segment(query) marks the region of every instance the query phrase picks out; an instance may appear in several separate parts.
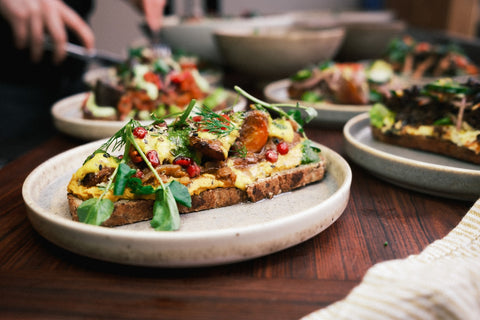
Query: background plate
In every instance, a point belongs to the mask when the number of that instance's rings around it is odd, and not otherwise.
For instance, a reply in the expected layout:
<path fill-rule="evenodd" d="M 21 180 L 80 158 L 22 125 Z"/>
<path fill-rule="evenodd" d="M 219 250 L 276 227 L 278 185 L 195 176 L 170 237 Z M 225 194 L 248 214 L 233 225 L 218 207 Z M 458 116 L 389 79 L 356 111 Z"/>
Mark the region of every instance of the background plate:
<path fill-rule="evenodd" d="M 351 118 L 367 111 L 371 108 L 371 105 L 345 105 L 333 104 L 318 102 L 314 103 L 296 100 L 292 100 L 289 98 L 287 90 L 290 84 L 290 79 L 285 79 L 277 81 L 268 84 L 264 89 L 264 95 L 270 102 L 281 103 L 292 103 L 296 104 L 298 101 L 301 105 L 310 106 L 316 109 L 318 113 L 317 117 L 311 123 L 334 127 L 342 127 Z"/>
<path fill-rule="evenodd" d="M 111 137 L 129 121 L 119 121 L 97 120 L 84 119 L 82 113 L 81 106 L 87 96 L 87 93 L 81 93 L 62 99 L 54 104 L 51 111 L 55 127 L 60 131 L 74 137 L 86 140 L 94 140 Z M 235 92 L 228 90 L 227 106 L 233 106 L 235 111 L 243 110 L 246 106 L 246 99 Z M 141 123 L 148 124 L 153 121 L 141 121 Z"/>
<path fill-rule="evenodd" d="M 440 155 L 387 144 L 374 140 L 371 134 L 369 117 L 367 113 L 352 118 L 344 127 L 345 147 L 346 154 L 356 163 L 381 178 L 397 185 L 417 191 L 443 197 L 471 201 L 475 201 L 480 195 L 480 166 Z"/>
<path fill-rule="evenodd" d="M 173 267 L 217 265 L 245 260 L 269 254 L 300 243 L 320 233 L 334 222 L 343 212 L 348 202 L 352 175 L 350 168 L 343 158 L 327 147 L 319 146 L 328 162 L 327 173 L 323 181 L 288 193 L 282 194 L 270 200 L 265 200 L 255 203 L 245 203 L 227 207 L 181 215 L 181 229 L 173 232 L 160 232 L 152 230 L 149 221 L 113 228 L 94 226 L 73 221 L 69 213 L 66 197 L 66 187 L 72 175 L 81 165 L 84 159 L 104 141 L 96 141 L 70 150 L 52 158 L 35 169 L 25 180 L 22 191 L 29 218 L 34 228 L 44 237 L 59 246 L 76 253 L 97 259 L 131 265 Z"/>

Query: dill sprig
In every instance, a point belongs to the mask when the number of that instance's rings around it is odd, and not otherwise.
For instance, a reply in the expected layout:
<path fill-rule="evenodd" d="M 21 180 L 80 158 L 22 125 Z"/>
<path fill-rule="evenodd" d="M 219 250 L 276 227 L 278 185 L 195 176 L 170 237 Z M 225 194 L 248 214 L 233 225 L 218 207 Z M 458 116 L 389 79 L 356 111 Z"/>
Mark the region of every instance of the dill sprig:
<path fill-rule="evenodd" d="M 232 131 L 236 129 L 236 125 L 226 116 L 218 114 L 206 107 L 202 107 L 197 113 L 201 118 L 198 122 L 200 130 L 201 129 L 217 135 L 220 137 L 229 135 Z"/>

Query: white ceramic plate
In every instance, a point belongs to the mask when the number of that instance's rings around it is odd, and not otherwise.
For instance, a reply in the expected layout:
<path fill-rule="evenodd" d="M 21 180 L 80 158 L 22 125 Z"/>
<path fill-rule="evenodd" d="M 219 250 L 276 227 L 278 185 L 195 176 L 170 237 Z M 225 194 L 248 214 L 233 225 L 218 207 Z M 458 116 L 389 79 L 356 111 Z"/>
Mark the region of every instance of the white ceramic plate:
<path fill-rule="evenodd" d="M 98 68 L 93 68 L 84 73 L 83 78 L 83 82 L 90 87 L 94 87 L 98 79 L 106 79 L 115 77 L 115 69 L 110 67 L 96 67 Z M 200 73 L 205 80 L 212 86 L 218 86 L 223 78 L 223 72 L 219 69 L 214 69 L 210 69 L 200 70 Z"/>
<path fill-rule="evenodd" d="M 149 221 L 113 228 L 94 226 L 73 221 L 69 213 L 66 197 L 66 187 L 72 175 L 81 165 L 84 159 L 104 141 L 96 141 L 67 151 L 50 159 L 35 169 L 25 180 L 22 191 L 29 218 L 34 228 L 44 237 L 59 246 L 76 253 L 97 259 L 124 264 L 144 266 L 178 267 L 216 265 L 240 261 L 262 256 L 296 245 L 318 234 L 331 225 L 343 212 L 346 207 L 349 197 L 352 174 L 349 166 L 343 158 L 329 148 L 319 145 L 328 162 L 327 173 L 323 181 L 294 191 L 277 196 L 273 199 L 181 215 L 181 230 L 172 232 L 159 232 L 152 229 Z"/>
<path fill-rule="evenodd" d="M 51 111 L 55 127 L 60 131 L 69 135 L 85 140 L 96 140 L 109 137 L 113 135 L 127 123 L 127 121 L 118 121 L 96 120 L 84 119 L 82 115 L 81 106 L 87 95 L 87 93 L 81 93 L 62 99 L 54 104 Z M 229 91 L 229 95 L 227 99 L 227 106 L 233 106 L 235 111 L 243 110 L 246 106 L 246 100 L 233 91 Z M 145 124 L 151 123 L 151 121 L 144 121 Z"/>
<path fill-rule="evenodd" d="M 397 185 L 420 192 L 443 197 L 470 201 L 474 201 L 480 197 L 480 166 L 440 155 L 391 145 L 375 140 L 372 136 L 370 126 L 369 117 L 367 113 L 357 116 L 348 121 L 344 128 L 345 146 L 346 154 L 356 163 L 381 178 Z"/>
<path fill-rule="evenodd" d="M 316 118 L 312 122 L 327 126 L 338 127 L 342 127 L 351 118 L 367 111 L 371 108 L 371 105 L 363 105 L 359 106 L 355 105 L 346 105 L 334 104 L 319 102 L 314 103 L 290 99 L 287 91 L 290 84 L 291 83 L 289 79 L 284 79 L 282 80 L 276 81 L 269 84 L 264 88 L 264 95 L 270 102 L 281 103 L 299 103 L 305 106 L 310 106 L 316 109 L 318 114 Z"/>

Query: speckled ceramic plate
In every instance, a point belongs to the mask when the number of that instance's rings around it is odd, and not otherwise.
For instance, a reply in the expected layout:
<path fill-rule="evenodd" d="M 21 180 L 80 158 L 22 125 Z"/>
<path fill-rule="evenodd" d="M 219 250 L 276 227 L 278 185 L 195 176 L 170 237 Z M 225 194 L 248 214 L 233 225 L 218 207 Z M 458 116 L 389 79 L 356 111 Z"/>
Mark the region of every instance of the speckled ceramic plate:
<path fill-rule="evenodd" d="M 25 180 L 22 191 L 29 218 L 34 228 L 44 237 L 55 244 L 78 254 L 102 260 L 131 265 L 169 267 L 183 267 L 217 265 L 240 261 L 262 256 L 296 245 L 318 234 L 335 222 L 343 212 L 348 202 L 352 175 L 349 165 L 341 156 L 324 146 L 319 146 L 328 162 L 327 174 L 321 182 L 256 203 L 245 203 L 227 207 L 181 215 L 181 229 L 173 232 L 158 232 L 153 230 L 148 221 L 115 228 L 110 228 L 88 225 L 71 220 L 66 199 L 66 187 L 72 175 L 81 165 L 85 157 L 98 147 L 102 141 L 96 141 L 70 150 L 52 158 L 35 169 Z"/>
<path fill-rule="evenodd" d="M 320 102 L 312 103 L 290 99 L 288 95 L 288 88 L 291 83 L 289 79 L 285 79 L 276 81 L 269 84 L 264 88 L 264 95 L 270 102 L 281 103 L 292 103 L 296 104 L 298 102 L 305 106 L 310 106 L 316 109 L 318 114 L 316 118 L 312 120 L 312 123 L 326 126 L 337 127 L 342 127 L 348 120 L 357 115 L 368 111 L 371 107 L 371 105 L 349 105 L 333 104 Z"/>
<path fill-rule="evenodd" d="M 477 200 L 480 195 L 480 166 L 440 155 L 391 145 L 375 140 L 372 136 L 370 126 L 369 117 L 367 113 L 357 116 L 348 121 L 344 128 L 345 146 L 346 154 L 356 163 L 381 178 L 400 186 L 417 191 L 443 197 L 471 201 Z"/>
<path fill-rule="evenodd" d="M 81 106 L 87 97 L 87 93 L 81 93 L 62 99 L 54 104 L 51 111 L 55 127 L 60 131 L 74 137 L 89 141 L 110 137 L 125 125 L 127 121 L 88 120 L 90 119 L 84 119 L 82 115 Z M 246 100 L 233 91 L 228 91 L 227 106 L 233 106 L 235 111 L 243 110 L 246 106 Z M 151 123 L 151 121 L 144 121 L 145 124 Z"/>

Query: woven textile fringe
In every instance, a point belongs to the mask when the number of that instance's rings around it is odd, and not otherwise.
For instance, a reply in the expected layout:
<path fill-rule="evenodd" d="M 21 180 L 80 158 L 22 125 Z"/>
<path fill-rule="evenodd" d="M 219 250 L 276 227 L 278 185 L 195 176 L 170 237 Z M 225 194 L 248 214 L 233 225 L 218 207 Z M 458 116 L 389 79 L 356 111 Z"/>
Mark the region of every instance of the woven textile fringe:
<path fill-rule="evenodd" d="M 367 319 L 371 320 L 382 319 L 415 319 L 422 320 L 445 319 L 480 320 L 480 198 L 454 229 L 442 239 L 432 243 L 419 254 L 410 256 L 405 259 L 392 260 L 376 264 L 369 269 L 360 284 L 352 290 L 346 298 L 327 307 L 314 312 L 304 317 L 303 320 L 336 319 Z"/>

